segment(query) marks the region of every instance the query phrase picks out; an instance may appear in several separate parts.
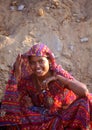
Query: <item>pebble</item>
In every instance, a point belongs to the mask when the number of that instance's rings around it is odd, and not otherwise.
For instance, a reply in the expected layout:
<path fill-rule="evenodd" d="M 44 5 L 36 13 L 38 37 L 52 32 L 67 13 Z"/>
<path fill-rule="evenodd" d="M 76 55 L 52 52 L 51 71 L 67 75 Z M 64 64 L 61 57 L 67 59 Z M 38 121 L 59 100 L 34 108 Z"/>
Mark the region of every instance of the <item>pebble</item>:
<path fill-rule="evenodd" d="M 0 66 L 0 70 L 6 70 L 6 68 L 2 63 Z"/>
<path fill-rule="evenodd" d="M 13 11 L 17 10 L 16 9 L 16 6 L 10 6 L 10 10 Z"/>
<path fill-rule="evenodd" d="M 47 6 L 48 7 L 44 7 L 48 10 L 51 8 Z"/>
<path fill-rule="evenodd" d="M 17 1 L 13 1 L 11 4 L 11 6 L 17 6 L 18 2 Z"/>
<path fill-rule="evenodd" d="M 68 47 L 72 52 L 74 50 L 74 46 L 73 45 L 69 45 Z"/>
<path fill-rule="evenodd" d="M 52 4 L 56 6 L 57 8 L 60 4 L 60 1 L 58 0 L 52 0 Z"/>
<path fill-rule="evenodd" d="M 83 43 L 84 42 L 88 42 L 89 39 L 86 37 L 84 37 L 79 40 Z"/>
<path fill-rule="evenodd" d="M 24 9 L 25 5 L 21 4 L 22 5 L 19 5 L 17 10 L 20 11 L 22 11 Z"/>
<path fill-rule="evenodd" d="M 73 14 L 74 18 L 75 17 L 79 15 L 76 13 Z"/>
<path fill-rule="evenodd" d="M 21 46 L 25 47 L 27 45 L 24 44 Z"/>
<path fill-rule="evenodd" d="M 78 19 L 75 21 L 78 23 L 80 23 L 80 20 Z"/>
<path fill-rule="evenodd" d="M 13 51 L 10 50 L 7 52 L 11 53 Z"/>
<path fill-rule="evenodd" d="M 44 11 L 41 7 L 38 11 L 39 16 L 43 16 L 44 15 Z"/>

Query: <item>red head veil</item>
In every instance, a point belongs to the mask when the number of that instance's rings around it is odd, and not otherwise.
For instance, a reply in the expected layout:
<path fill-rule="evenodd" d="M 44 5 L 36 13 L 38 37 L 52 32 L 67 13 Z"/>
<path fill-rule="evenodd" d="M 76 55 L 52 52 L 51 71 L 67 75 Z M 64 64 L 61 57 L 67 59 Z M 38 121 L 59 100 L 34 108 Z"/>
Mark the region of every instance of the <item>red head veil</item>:
<path fill-rule="evenodd" d="M 30 56 L 41 56 L 48 57 L 50 61 L 51 65 L 51 68 L 50 69 L 54 71 L 55 72 L 56 72 L 65 77 L 68 78 L 72 79 L 73 78 L 70 74 L 63 70 L 64 69 L 60 66 L 62 65 L 57 65 L 54 54 L 52 52 L 45 44 L 40 43 L 33 45 L 30 50 L 22 55 L 24 58 L 24 60 L 28 60 L 23 63 L 22 71 L 22 75 L 25 75 L 29 72 L 30 68 L 31 67 L 27 67 L 29 66 L 28 63 L 29 65 L 28 58 Z M 24 74 L 23 73 L 24 71 Z"/>

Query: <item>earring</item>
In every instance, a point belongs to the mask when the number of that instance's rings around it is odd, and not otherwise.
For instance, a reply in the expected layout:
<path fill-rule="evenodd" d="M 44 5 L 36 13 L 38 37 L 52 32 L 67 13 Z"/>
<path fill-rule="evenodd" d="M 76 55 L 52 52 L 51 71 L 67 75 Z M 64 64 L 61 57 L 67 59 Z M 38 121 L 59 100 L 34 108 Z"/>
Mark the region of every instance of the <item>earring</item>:
<path fill-rule="evenodd" d="M 50 69 L 52 69 L 52 64 L 50 62 L 49 65 Z"/>

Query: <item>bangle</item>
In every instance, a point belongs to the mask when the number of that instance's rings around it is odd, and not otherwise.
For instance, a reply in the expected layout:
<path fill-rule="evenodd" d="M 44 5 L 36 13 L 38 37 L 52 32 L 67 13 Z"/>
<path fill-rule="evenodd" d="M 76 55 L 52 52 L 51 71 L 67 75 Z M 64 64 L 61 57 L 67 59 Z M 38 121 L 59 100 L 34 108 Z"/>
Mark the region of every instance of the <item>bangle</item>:
<path fill-rule="evenodd" d="M 54 77 L 55 81 L 56 80 L 58 79 L 56 74 Z"/>

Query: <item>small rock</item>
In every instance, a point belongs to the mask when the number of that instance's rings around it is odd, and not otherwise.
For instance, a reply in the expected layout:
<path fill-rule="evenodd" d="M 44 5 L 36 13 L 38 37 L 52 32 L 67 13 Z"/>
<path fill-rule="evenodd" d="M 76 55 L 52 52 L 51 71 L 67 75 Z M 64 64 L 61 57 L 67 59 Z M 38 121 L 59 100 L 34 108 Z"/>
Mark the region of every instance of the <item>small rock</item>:
<path fill-rule="evenodd" d="M 88 42 L 88 38 L 86 37 L 84 37 L 79 40 L 83 43 L 84 42 Z"/>
<path fill-rule="evenodd" d="M 74 50 L 74 46 L 73 45 L 69 45 L 68 47 L 72 52 Z"/>
<path fill-rule="evenodd" d="M 51 8 L 47 6 L 46 9 L 49 10 Z"/>
<path fill-rule="evenodd" d="M 56 6 L 57 8 L 60 4 L 60 1 L 58 0 L 52 0 L 52 4 Z"/>
<path fill-rule="evenodd" d="M 17 6 L 18 2 L 17 1 L 13 1 L 12 3 L 11 1 L 11 6 Z"/>
<path fill-rule="evenodd" d="M 16 6 L 10 6 L 10 10 L 13 11 L 17 10 L 16 9 Z"/>
<path fill-rule="evenodd" d="M 13 51 L 10 50 L 7 52 L 11 53 Z"/>
<path fill-rule="evenodd" d="M 24 9 L 25 5 L 21 5 L 23 4 L 19 5 L 17 10 L 20 11 L 22 11 Z"/>
<path fill-rule="evenodd" d="M 76 13 L 74 13 L 73 16 L 75 17 L 79 14 Z"/>
<path fill-rule="evenodd" d="M 1 64 L 0 66 L 0 70 L 6 70 L 6 69 L 5 65 Z"/>
<path fill-rule="evenodd" d="M 80 23 L 80 20 L 78 19 L 75 21 L 78 23 Z"/>
<path fill-rule="evenodd" d="M 56 1 L 55 6 L 58 7 L 59 5 L 58 1 L 57 3 Z"/>
<path fill-rule="evenodd" d="M 12 66 L 11 65 L 7 65 L 7 67 L 12 69 Z"/>
<path fill-rule="evenodd" d="M 44 14 L 44 11 L 41 7 L 38 11 L 38 15 L 41 16 L 45 15 Z"/>
<path fill-rule="evenodd" d="M 21 46 L 25 47 L 27 45 L 24 44 Z"/>
<path fill-rule="evenodd" d="M 53 9 L 56 9 L 56 6 L 55 5 L 51 5 L 52 10 Z"/>

